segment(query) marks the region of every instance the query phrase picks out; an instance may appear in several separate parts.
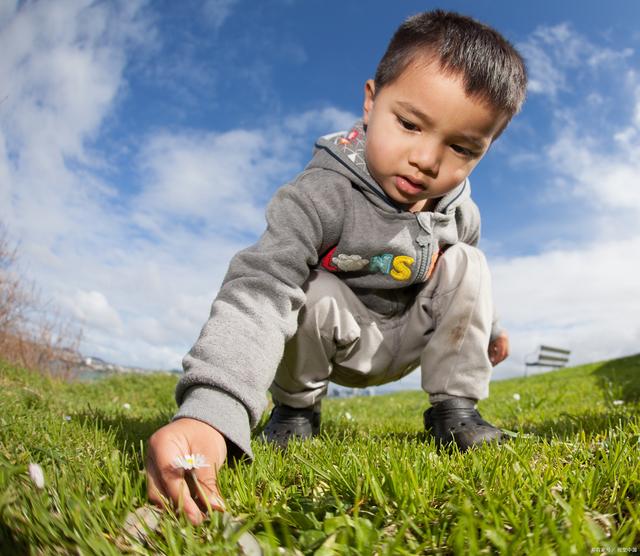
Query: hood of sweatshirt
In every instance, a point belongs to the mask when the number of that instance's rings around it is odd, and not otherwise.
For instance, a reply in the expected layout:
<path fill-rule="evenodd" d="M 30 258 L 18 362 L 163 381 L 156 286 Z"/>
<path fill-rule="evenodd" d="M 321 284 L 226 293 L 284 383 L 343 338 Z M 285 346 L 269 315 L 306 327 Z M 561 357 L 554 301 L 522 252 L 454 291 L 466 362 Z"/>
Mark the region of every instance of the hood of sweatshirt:
<path fill-rule="evenodd" d="M 359 119 L 349 131 L 343 131 L 323 136 L 316 141 L 314 148 L 314 156 L 306 168 L 321 168 L 331 170 L 341 174 L 348 178 L 370 201 L 381 209 L 396 213 L 407 212 L 406 208 L 389 197 L 382 188 L 369 173 L 365 156 L 366 132 L 363 122 Z M 444 196 L 440 198 L 434 210 L 434 214 L 446 214 L 450 216 L 461 203 L 470 197 L 470 188 L 469 179 L 465 180 Z"/>

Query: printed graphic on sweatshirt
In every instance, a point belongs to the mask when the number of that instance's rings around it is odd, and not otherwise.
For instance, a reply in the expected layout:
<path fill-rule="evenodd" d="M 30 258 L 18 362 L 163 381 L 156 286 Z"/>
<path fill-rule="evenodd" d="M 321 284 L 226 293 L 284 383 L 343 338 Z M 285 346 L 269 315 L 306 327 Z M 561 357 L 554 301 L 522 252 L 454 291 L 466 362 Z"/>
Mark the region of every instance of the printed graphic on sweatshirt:
<path fill-rule="evenodd" d="M 359 255 L 349 255 L 341 254 L 336 257 L 332 257 L 331 263 L 341 271 L 358 271 L 363 269 L 369 265 L 369 260 L 363 258 Z"/>
<path fill-rule="evenodd" d="M 386 253 L 373 256 L 370 260 L 362 257 L 356 254 L 352 255 L 340 254 L 335 256 L 336 246 L 322 257 L 321 262 L 322 267 L 331 272 L 351 272 L 365 270 L 365 269 L 372 273 L 379 273 L 386 274 L 398 281 L 407 281 L 411 279 L 412 275 L 412 267 L 415 262 L 414 258 L 404 255 L 395 255 L 390 253 Z"/>
<path fill-rule="evenodd" d="M 334 140 L 335 144 L 339 146 L 346 156 L 359 170 L 367 175 L 369 174 L 364 154 L 365 140 L 365 135 L 364 131 L 360 125 L 356 125 L 354 128 L 350 130 L 346 136 L 339 136 Z"/>

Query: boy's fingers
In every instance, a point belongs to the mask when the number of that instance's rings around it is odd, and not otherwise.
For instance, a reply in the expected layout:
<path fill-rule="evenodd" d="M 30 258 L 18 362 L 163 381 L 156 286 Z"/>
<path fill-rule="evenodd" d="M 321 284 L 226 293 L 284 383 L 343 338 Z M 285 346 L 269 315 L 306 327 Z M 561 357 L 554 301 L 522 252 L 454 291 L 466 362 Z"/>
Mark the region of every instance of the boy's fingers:
<path fill-rule="evenodd" d="M 190 472 L 186 476 L 187 483 L 200 509 L 205 512 L 211 510 L 224 512 L 226 508 L 223 500 L 218 489 L 216 473 L 214 467 L 202 468 L 193 471 L 193 476 Z"/>
<path fill-rule="evenodd" d="M 200 524 L 203 519 L 202 514 L 192 497 L 184 477 L 184 470 L 175 468 L 172 464 L 166 464 L 161 468 L 156 461 L 151 458 L 147 462 L 147 493 L 151 502 L 160 507 L 164 507 L 168 499 L 175 507 L 184 511 L 190 521 L 195 525 Z"/>
<path fill-rule="evenodd" d="M 496 363 L 497 355 L 497 351 L 498 351 L 496 343 L 492 342 L 489 347 L 489 348 L 488 352 L 490 361 L 494 366 Z"/>
<path fill-rule="evenodd" d="M 508 356 L 509 352 L 509 346 L 508 337 L 501 336 L 489 344 L 489 357 L 490 361 L 494 366 L 503 361 Z"/>
<path fill-rule="evenodd" d="M 157 476 L 157 472 L 155 468 L 152 464 L 148 462 L 147 465 L 147 494 L 150 501 L 155 505 L 159 507 L 163 507 L 163 499 L 164 493 L 160 490 L 159 486 L 159 479 Z"/>
<path fill-rule="evenodd" d="M 171 500 L 169 500 L 169 495 L 165 488 L 163 479 L 159 471 L 157 466 L 151 457 L 149 457 L 146 462 L 147 486 L 147 494 L 150 501 L 158 507 L 164 509 Z"/>
<path fill-rule="evenodd" d="M 192 497 L 188 486 L 183 476 L 177 476 L 173 474 L 169 477 L 164 476 L 164 487 L 170 499 L 177 508 L 184 511 L 190 521 L 195 525 L 202 523 L 203 519 L 202 513 Z"/>
<path fill-rule="evenodd" d="M 147 478 L 147 493 L 150 501 L 161 508 L 166 501 L 168 494 L 164 489 L 164 483 L 161 472 L 156 460 L 156 452 L 151 445 L 146 457 L 145 466 Z"/>

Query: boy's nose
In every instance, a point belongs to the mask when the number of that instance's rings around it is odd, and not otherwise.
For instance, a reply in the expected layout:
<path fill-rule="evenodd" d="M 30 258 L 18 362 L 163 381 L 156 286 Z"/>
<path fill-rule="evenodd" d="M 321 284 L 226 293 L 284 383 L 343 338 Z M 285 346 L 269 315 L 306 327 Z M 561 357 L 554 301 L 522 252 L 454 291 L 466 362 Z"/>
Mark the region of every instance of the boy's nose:
<path fill-rule="evenodd" d="M 420 172 L 431 177 L 437 177 L 442 157 L 442 150 L 439 146 L 429 142 L 430 143 L 418 145 L 410 151 L 409 163 L 420 170 Z"/>

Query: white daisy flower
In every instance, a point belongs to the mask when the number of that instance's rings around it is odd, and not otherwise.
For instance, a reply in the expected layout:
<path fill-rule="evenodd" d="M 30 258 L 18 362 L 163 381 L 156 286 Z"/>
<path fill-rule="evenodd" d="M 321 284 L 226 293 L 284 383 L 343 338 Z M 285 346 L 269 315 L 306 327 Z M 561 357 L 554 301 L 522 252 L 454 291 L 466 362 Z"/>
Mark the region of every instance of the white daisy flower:
<path fill-rule="evenodd" d="M 520 401 L 521 397 L 519 393 L 514 393 L 513 395 L 513 399 L 516 401 Z"/>
<path fill-rule="evenodd" d="M 128 403 L 124 403 L 122 407 L 126 410 L 127 410 L 131 409 L 131 405 Z"/>
<path fill-rule="evenodd" d="M 31 479 L 35 486 L 39 489 L 43 489 L 45 485 L 44 474 L 42 468 L 39 464 L 35 463 L 30 463 L 28 466 L 28 472 Z"/>
<path fill-rule="evenodd" d="M 624 402 L 625 401 L 617 399 L 619 400 L 613 400 L 613 405 L 619 406 L 624 404 Z"/>
<path fill-rule="evenodd" d="M 177 456 L 173 461 L 174 467 L 183 469 L 188 470 L 209 467 L 211 466 L 206 462 L 206 458 L 201 454 L 186 454 L 182 456 Z"/>

